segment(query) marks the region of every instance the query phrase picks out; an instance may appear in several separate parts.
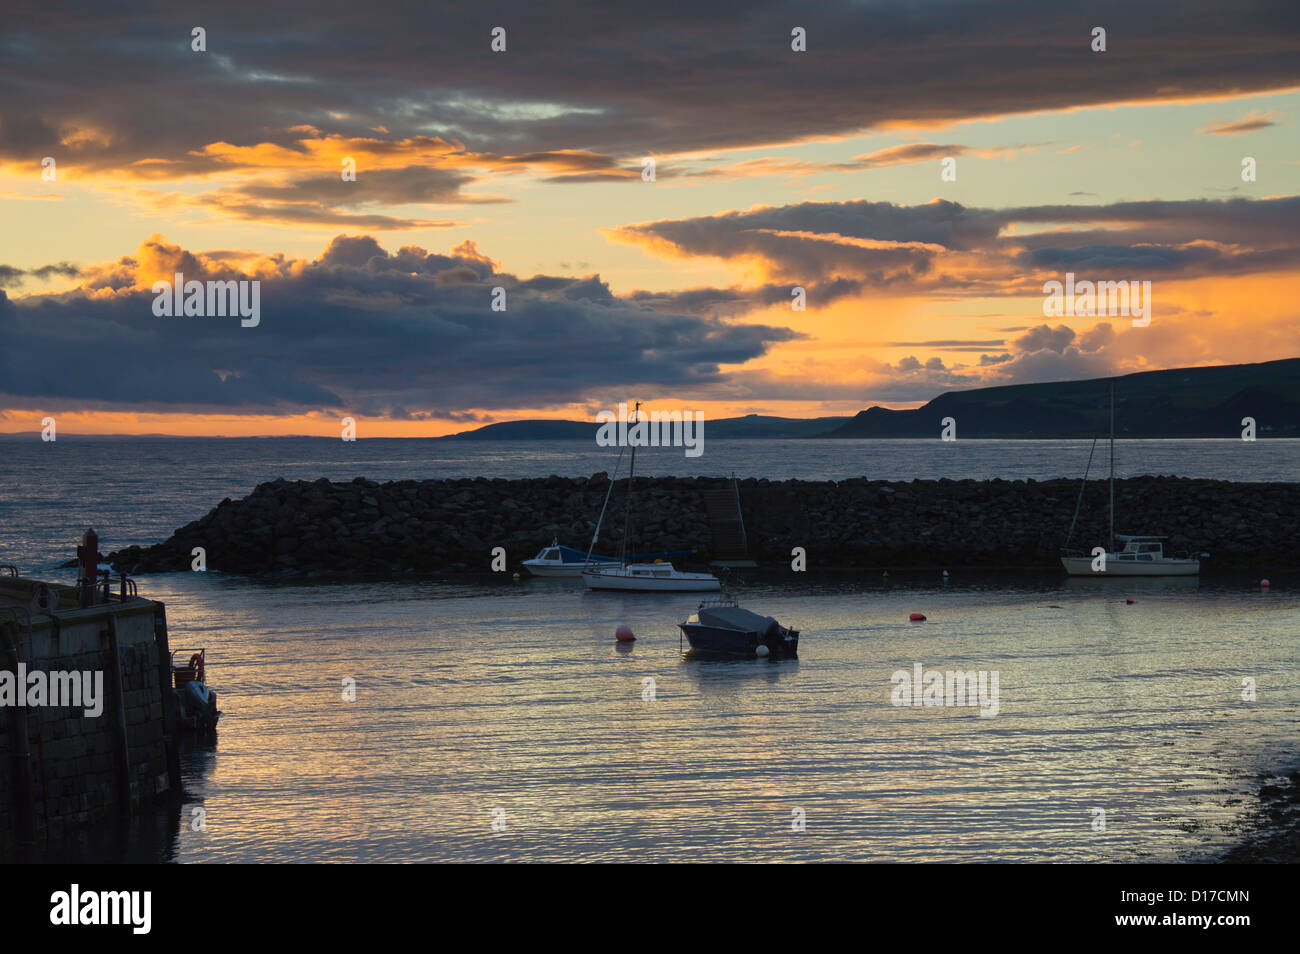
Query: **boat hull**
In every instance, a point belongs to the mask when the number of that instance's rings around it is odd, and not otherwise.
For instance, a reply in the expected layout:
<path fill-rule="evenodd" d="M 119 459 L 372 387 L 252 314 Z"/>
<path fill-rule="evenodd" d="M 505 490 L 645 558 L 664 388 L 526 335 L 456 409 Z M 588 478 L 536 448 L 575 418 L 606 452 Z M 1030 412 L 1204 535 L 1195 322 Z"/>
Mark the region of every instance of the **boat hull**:
<path fill-rule="evenodd" d="M 698 623 L 678 623 L 689 644 L 693 655 L 726 658 L 753 658 L 760 643 L 759 633 L 752 631 L 741 631 Z M 771 637 L 765 641 L 768 651 L 769 658 L 797 658 L 798 631 L 788 630 L 781 635 Z"/>
<path fill-rule="evenodd" d="M 176 699 L 177 726 L 182 730 L 202 735 L 215 733 L 221 712 L 217 707 L 217 694 L 200 681 L 192 680 L 184 684 L 183 688 L 172 690 Z"/>
<path fill-rule="evenodd" d="M 1117 560 L 1113 558 L 1106 560 L 1105 571 L 1097 571 L 1092 568 L 1093 561 L 1092 557 L 1061 557 L 1061 563 L 1070 576 L 1113 577 L 1193 576 L 1199 574 L 1200 564 L 1198 560 L 1185 560 L 1171 559 L 1147 562 Z"/>
<path fill-rule="evenodd" d="M 589 589 L 632 592 L 715 592 L 721 589 L 721 581 L 707 574 L 680 574 L 668 577 L 631 576 L 619 571 L 612 572 L 588 571 L 580 574 Z"/>
<path fill-rule="evenodd" d="M 568 578 L 575 579 L 582 576 L 584 569 L 584 564 L 571 564 L 567 565 L 553 561 L 538 561 L 528 560 L 520 564 L 526 569 L 530 575 L 545 578 Z M 620 565 L 616 562 L 592 564 L 596 568 L 601 570 L 616 568 Z"/>

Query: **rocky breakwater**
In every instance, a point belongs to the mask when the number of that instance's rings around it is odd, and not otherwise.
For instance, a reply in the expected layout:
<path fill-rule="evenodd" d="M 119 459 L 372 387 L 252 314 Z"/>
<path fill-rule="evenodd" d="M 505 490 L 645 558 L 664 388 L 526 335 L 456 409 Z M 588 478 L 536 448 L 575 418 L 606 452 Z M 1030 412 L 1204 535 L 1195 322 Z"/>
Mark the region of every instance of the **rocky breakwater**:
<path fill-rule="evenodd" d="M 132 573 L 191 570 L 195 548 L 202 548 L 207 570 L 244 573 L 399 575 L 435 571 L 488 571 L 494 547 L 505 547 L 511 569 L 557 537 L 565 545 L 580 547 L 588 545 L 609 484 L 608 474 L 600 473 L 589 479 L 556 477 L 516 480 L 476 478 L 379 483 L 359 477 L 350 482 L 278 480 L 262 484 L 242 500 L 225 499 L 204 517 L 177 530 L 166 542 L 146 548 L 133 547 L 108 555 L 111 564 Z M 702 506 L 690 480 L 670 492 L 637 478 L 635 505 L 640 529 L 633 539 L 648 541 L 641 549 L 690 551 L 707 543 L 707 525 L 700 537 Z M 601 551 L 612 552 L 621 542 L 627 482 L 620 479 L 605 520 Z"/>
<path fill-rule="evenodd" d="M 238 573 L 402 575 L 416 573 L 489 570 L 492 548 L 505 547 L 511 571 L 555 538 L 570 546 L 587 546 L 610 481 L 604 473 L 588 478 L 472 479 L 378 482 L 358 478 L 348 483 L 268 481 L 241 500 L 227 500 L 159 545 L 129 548 L 110 555 L 111 564 L 130 573 L 191 570 L 194 548 L 203 548 L 207 569 Z M 806 549 L 808 570 L 860 567 L 1053 567 L 1068 531 L 1078 492 L 1078 481 L 943 480 L 892 482 L 863 479 L 835 481 L 745 479 L 738 484 L 751 556 L 764 565 L 789 567 L 792 547 Z M 1202 572 L 1300 566 L 1300 483 L 1235 483 L 1167 477 L 1143 477 L 1116 481 L 1116 531 L 1168 535 L 1167 550 L 1212 553 Z M 708 560 L 711 534 L 700 490 L 732 486 L 723 479 L 666 477 L 636 479 L 630 550 L 695 550 L 694 561 Z M 1089 483 L 1073 543 L 1088 548 L 1103 542 L 1106 532 L 1105 482 Z M 598 551 L 617 552 L 624 524 L 626 480 L 614 489 Z"/>

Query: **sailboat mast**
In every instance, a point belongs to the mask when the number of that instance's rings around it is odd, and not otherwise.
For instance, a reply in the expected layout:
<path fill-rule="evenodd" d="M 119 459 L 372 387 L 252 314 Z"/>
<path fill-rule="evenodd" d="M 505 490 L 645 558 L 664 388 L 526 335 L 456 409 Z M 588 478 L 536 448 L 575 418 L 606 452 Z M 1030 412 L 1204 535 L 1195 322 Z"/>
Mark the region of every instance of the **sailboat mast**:
<path fill-rule="evenodd" d="M 1115 404 L 1114 399 L 1115 383 L 1113 377 L 1110 381 L 1110 442 L 1109 507 L 1109 531 L 1110 535 L 1109 552 L 1114 552 L 1115 535 L 1114 530 L 1114 449 L 1115 433 L 1114 410 Z"/>
<path fill-rule="evenodd" d="M 615 471 L 607 490 L 601 510 L 586 557 L 585 565 L 590 565 L 592 554 L 596 548 L 603 521 L 618 474 L 621 470 L 621 462 L 625 448 L 621 448 Z"/>
<path fill-rule="evenodd" d="M 1080 511 L 1091 467 L 1091 463 L 1095 454 L 1095 448 L 1098 438 L 1094 436 L 1087 465 L 1080 486 L 1075 509 L 1065 544 L 1067 548 L 1072 539 Z"/>
<path fill-rule="evenodd" d="M 627 500 L 625 515 L 625 524 L 621 550 L 621 562 L 624 567 L 628 566 L 627 549 L 630 531 L 633 496 L 632 498 L 635 464 L 636 442 L 629 437 L 629 442 L 631 446 L 631 451 Z M 637 401 L 628 427 L 630 436 L 632 427 L 639 415 L 640 402 Z"/>

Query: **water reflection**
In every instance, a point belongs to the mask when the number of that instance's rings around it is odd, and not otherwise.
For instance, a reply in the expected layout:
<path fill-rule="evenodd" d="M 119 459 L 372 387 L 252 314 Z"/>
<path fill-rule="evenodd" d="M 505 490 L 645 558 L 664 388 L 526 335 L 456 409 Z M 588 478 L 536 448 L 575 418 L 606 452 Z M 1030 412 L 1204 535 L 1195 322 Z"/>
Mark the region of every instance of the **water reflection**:
<path fill-rule="evenodd" d="M 151 864 L 178 861 L 182 825 L 188 828 L 195 823 L 194 809 L 203 800 L 194 798 L 193 791 L 201 786 L 215 764 L 217 745 L 215 736 L 204 740 L 182 735 L 179 750 L 184 793 L 178 798 L 165 798 L 126 816 L 118 815 L 101 824 L 80 826 L 63 836 L 44 839 L 34 846 L 18 850 L 13 857 L 0 860 L 22 863 L 51 864 Z"/>
<path fill-rule="evenodd" d="M 946 584 L 934 572 L 833 580 L 758 579 L 736 594 L 743 605 L 801 630 L 798 660 L 685 659 L 677 624 L 696 608 L 699 595 L 590 594 L 579 583 L 511 586 L 366 584 L 276 587 L 187 574 L 147 580 L 148 595 L 166 600 L 174 631 L 209 647 L 209 665 L 225 711 L 219 742 L 185 746 L 181 763 L 189 801 L 113 834 L 88 832 L 62 854 L 75 860 L 252 861 L 678 860 L 1117 861 L 1203 857 L 1229 842 L 1257 772 L 1299 755 L 1293 729 L 1300 710 L 1295 654 L 1300 607 L 1288 578 L 1263 595 L 1250 579 L 1071 580 L 1058 573 L 1009 576 L 954 571 Z M 891 705 L 891 673 L 923 666 L 1000 671 L 1000 713 L 985 719 L 974 710 Z M 1243 675 L 1268 688 L 1252 706 L 1240 699 Z M 1091 809 L 1101 805 L 1111 821 L 1103 838 L 1091 830 Z M 790 831 L 795 808 L 806 812 L 807 832 Z M 616 643 L 618 625 L 631 626 L 637 642 Z M 195 807 L 206 809 L 206 831 L 192 830 Z M 344 678 L 357 681 L 353 702 L 340 696 Z M 497 808 L 505 812 L 505 831 L 490 827 Z"/>
<path fill-rule="evenodd" d="M 702 691 L 731 691 L 742 690 L 747 683 L 760 682 L 775 686 L 784 678 L 795 674 L 799 667 L 799 659 L 778 659 L 769 657 L 761 659 L 721 659 L 698 656 L 686 651 L 681 659 L 687 673 Z"/>

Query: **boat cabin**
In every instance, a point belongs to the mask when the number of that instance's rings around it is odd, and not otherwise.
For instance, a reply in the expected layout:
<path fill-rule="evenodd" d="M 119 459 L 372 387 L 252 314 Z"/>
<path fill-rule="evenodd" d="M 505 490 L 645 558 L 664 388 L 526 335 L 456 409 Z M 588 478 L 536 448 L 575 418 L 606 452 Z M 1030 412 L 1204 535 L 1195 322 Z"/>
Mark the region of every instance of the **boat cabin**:
<path fill-rule="evenodd" d="M 627 568 L 630 575 L 636 577 L 657 578 L 667 578 L 674 576 L 674 567 L 670 564 L 653 564 L 645 565 L 631 564 Z"/>
<path fill-rule="evenodd" d="M 608 563 L 613 562 L 613 558 L 600 555 L 558 544 L 558 540 L 553 540 L 552 544 L 539 551 L 537 556 L 525 562 L 525 565 L 539 565 L 560 567 L 574 565 L 580 565 L 590 562 Z"/>
<path fill-rule="evenodd" d="M 1117 539 L 1125 544 L 1124 548 L 1120 553 L 1110 555 L 1108 559 L 1130 562 L 1156 562 L 1164 559 L 1163 544 L 1164 537 L 1146 536 L 1133 536 L 1117 535 Z"/>

